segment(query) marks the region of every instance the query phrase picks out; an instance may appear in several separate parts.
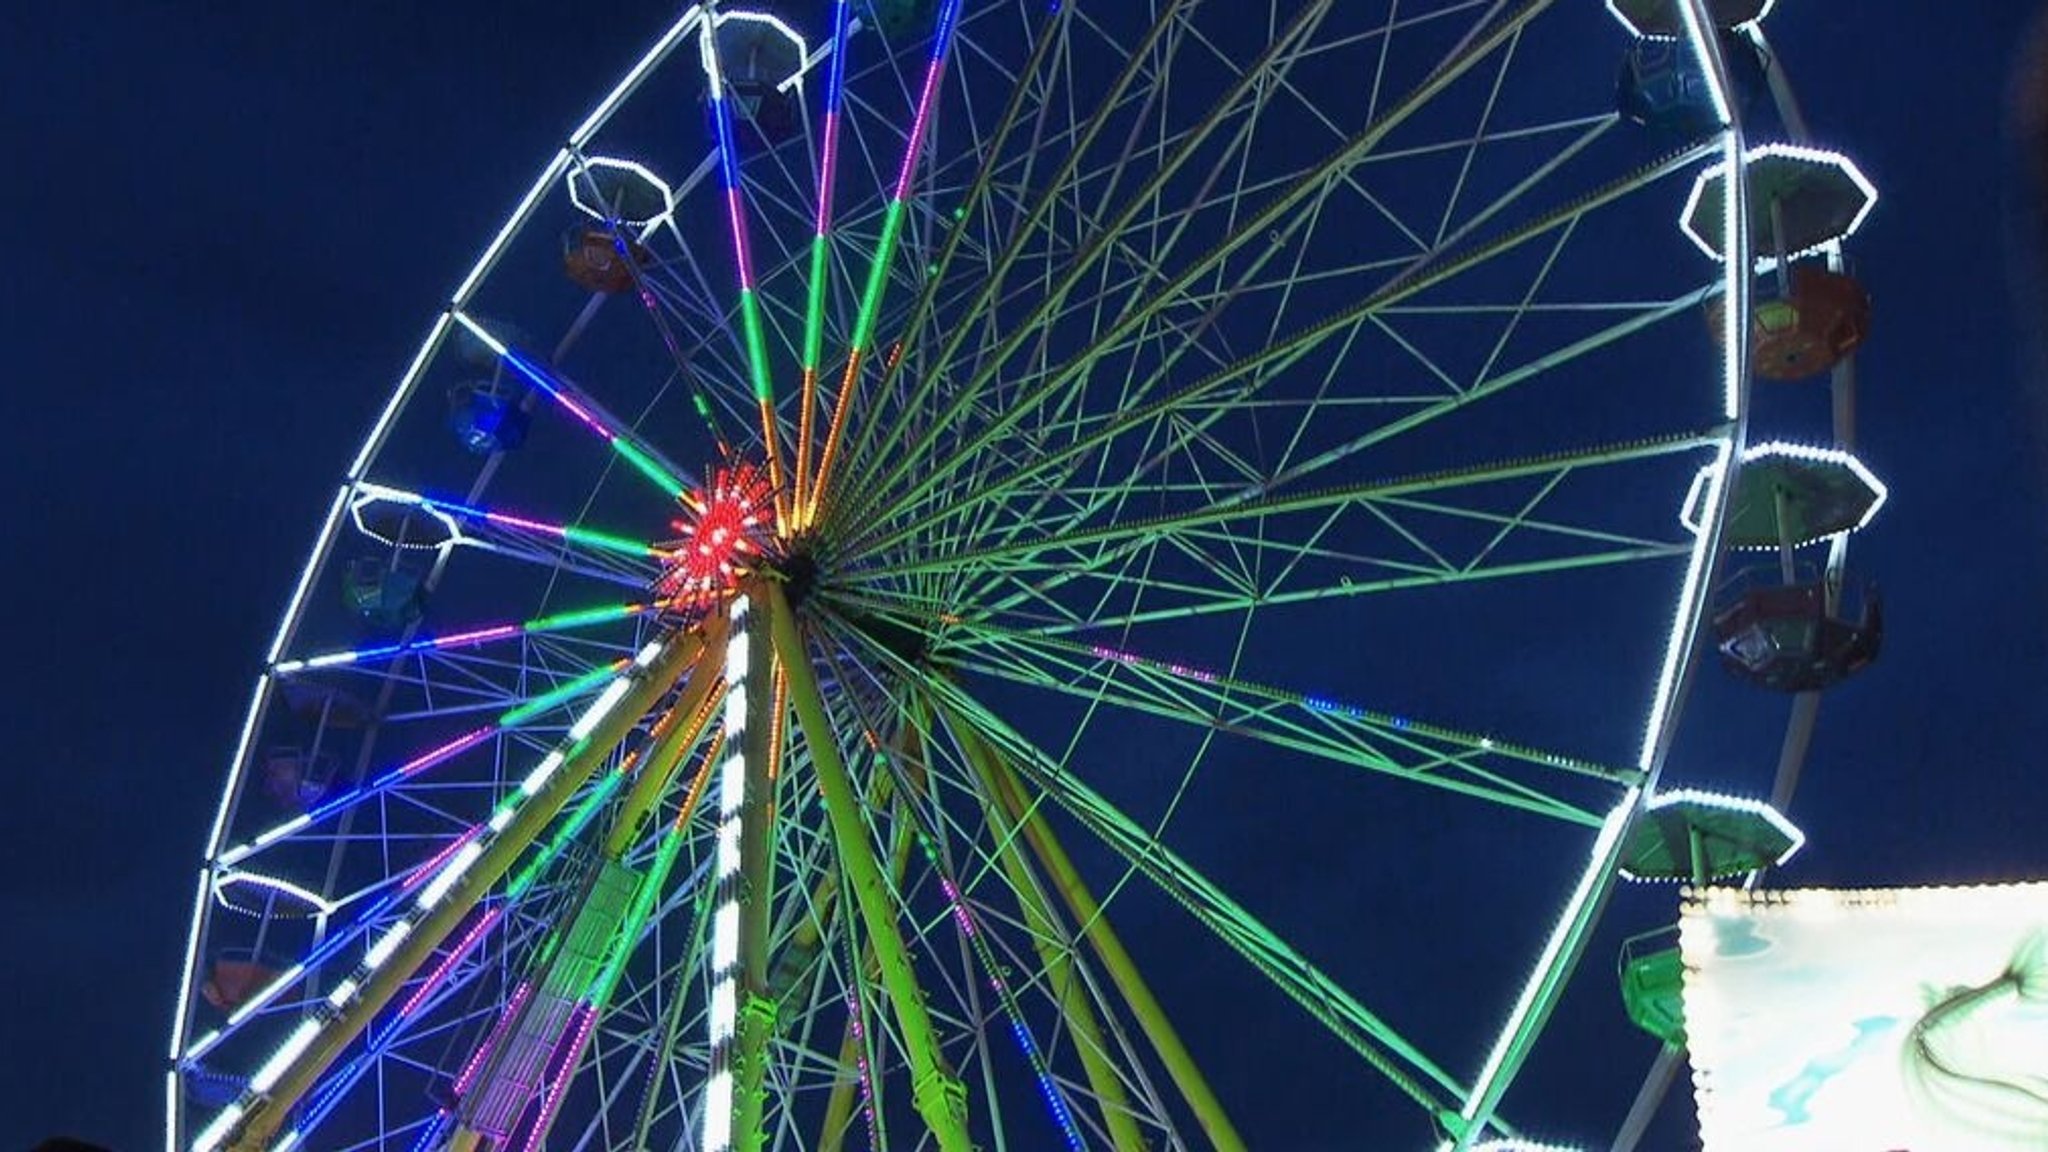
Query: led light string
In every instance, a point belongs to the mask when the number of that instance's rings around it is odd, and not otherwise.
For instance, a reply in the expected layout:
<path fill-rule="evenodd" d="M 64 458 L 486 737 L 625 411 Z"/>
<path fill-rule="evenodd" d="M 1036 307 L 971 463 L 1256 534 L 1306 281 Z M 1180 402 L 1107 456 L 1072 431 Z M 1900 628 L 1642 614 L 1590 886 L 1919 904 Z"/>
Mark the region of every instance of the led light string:
<path fill-rule="evenodd" d="M 846 368 L 834 404 L 812 490 L 806 496 L 800 519 L 805 525 L 815 521 L 822 493 L 827 486 L 863 360 L 871 347 L 888 279 L 887 273 L 900 243 L 910 192 L 961 8 L 961 0 L 945 0 L 935 23 L 933 43 L 912 125 L 906 143 L 893 194 L 885 209 L 882 232 L 866 279 L 849 348 Z"/>
<path fill-rule="evenodd" d="M 597 667 L 502 713 L 496 723 L 467 732 L 389 770 L 353 790 L 338 795 L 222 854 L 215 863 L 229 868 L 271 844 L 314 825 L 444 763 L 495 736 L 524 727 L 540 715 L 584 695 L 618 675 L 630 665 L 622 660 Z"/>
<path fill-rule="evenodd" d="M 771 485 L 780 493 L 782 486 L 780 450 L 764 330 L 749 239 L 734 116 L 717 47 L 718 16 L 714 15 L 700 30 L 700 50 L 710 98 L 710 116 L 720 155 L 719 167 L 738 281 L 744 345 L 760 420 Z"/>
<path fill-rule="evenodd" d="M 686 479 L 679 477 L 623 431 L 598 414 L 594 405 L 576 395 L 569 385 L 532 360 L 509 347 L 464 313 L 457 310 L 454 318 L 511 368 L 591 432 L 606 442 L 619 456 L 671 498 L 679 498 L 687 488 Z"/>
<path fill-rule="evenodd" d="M 671 600 L 610 605 L 539 616 L 522 622 L 502 623 L 408 642 L 325 653 L 277 663 L 270 670 L 283 677 L 309 671 L 344 667 L 424 653 L 475 647 L 498 640 L 584 628 L 642 616 L 657 615 L 669 609 Z"/>
<path fill-rule="evenodd" d="M 707 1021 L 709 1051 L 700 1145 L 702 1152 L 729 1152 L 733 1142 L 734 1080 L 732 1057 L 737 1038 L 741 874 L 741 842 L 745 809 L 747 769 L 744 740 L 748 718 L 746 687 L 751 654 L 748 626 L 749 598 L 742 594 L 731 601 L 725 663 L 726 694 L 721 729 L 724 757 L 718 772 L 715 872 L 712 887 L 712 944 L 710 970 L 712 984 Z"/>
<path fill-rule="evenodd" d="M 848 37 L 851 24 L 851 0 L 835 0 L 832 41 L 825 94 L 814 233 L 806 304 L 795 494 L 799 510 L 807 498 L 816 387 L 822 359 L 830 239 L 833 221 L 833 194 L 838 163 Z"/>
<path fill-rule="evenodd" d="M 914 833 L 928 865 L 938 877 L 940 887 L 948 902 L 957 932 L 977 958 L 987 985 L 997 998 L 1016 1043 L 1030 1066 L 1049 1115 L 1060 1128 L 1068 1148 L 1074 1152 L 1083 1152 L 1085 1145 L 1072 1114 L 1023 1018 L 1015 993 L 1001 975 L 1002 970 L 959 889 L 941 860 L 931 839 L 919 828 Z"/>

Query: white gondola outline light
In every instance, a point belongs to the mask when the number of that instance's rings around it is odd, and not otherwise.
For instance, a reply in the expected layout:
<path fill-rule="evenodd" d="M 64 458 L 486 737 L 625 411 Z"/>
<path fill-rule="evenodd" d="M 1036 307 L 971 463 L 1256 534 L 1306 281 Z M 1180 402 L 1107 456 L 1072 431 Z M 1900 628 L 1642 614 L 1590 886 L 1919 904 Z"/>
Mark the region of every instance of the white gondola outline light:
<path fill-rule="evenodd" d="M 729 22 L 757 23 L 767 25 L 787 39 L 796 47 L 798 64 L 794 71 L 775 85 L 776 91 L 784 94 L 801 89 L 803 76 L 816 62 L 810 52 L 807 41 L 790 25 L 771 12 L 744 11 L 716 12 L 700 32 L 700 51 L 705 72 L 714 82 L 722 81 L 722 73 L 712 53 L 717 27 Z"/>
<path fill-rule="evenodd" d="M 1609 14 L 1632 35 L 1640 39 L 1663 41 L 1675 41 L 1684 37 L 1677 34 L 1655 34 L 1645 33 L 1617 8 L 1616 0 L 1604 0 L 1604 5 Z M 1731 30 L 1742 32 L 1759 27 L 1774 11 L 1778 0 L 1765 0 L 1757 15 L 1751 19 L 1731 26 Z"/>
<path fill-rule="evenodd" d="M 674 194 L 670 185 L 641 163 L 627 159 L 605 156 L 577 157 L 572 170 L 563 175 L 572 205 L 585 215 L 601 223 L 609 223 L 613 218 L 608 212 L 584 202 L 578 187 L 593 169 L 606 168 L 625 172 L 644 180 L 660 193 L 662 210 L 645 218 L 619 217 L 620 223 L 648 232 L 672 218 L 675 210 Z"/>
<path fill-rule="evenodd" d="M 1888 501 L 1888 489 L 1861 460 L 1847 450 L 1779 441 L 1772 441 L 1749 447 L 1742 455 L 1742 464 L 1747 466 L 1759 460 L 1775 456 L 1844 466 L 1874 494 L 1874 498 L 1857 523 L 1842 531 L 1799 543 L 1800 547 L 1834 540 L 1861 530 L 1869 524 Z M 1701 531 L 1699 513 L 1705 507 L 1704 496 L 1707 482 L 1713 469 L 1711 465 L 1701 469 L 1692 482 L 1680 509 L 1679 519 L 1682 527 L 1696 535 Z M 1740 550 L 1757 551 L 1775 551 L 1779 544 L 1741 546 Z"/>
<path fill-rule="evenodd" d="M 1770 863 L 1772 867 L 1782 866 L 1791 860 L 1805 845 L 1806 835 L 1776 808 L 1764 801 L 1703 790 L 1689 788 L 1657 793 L 1643 805 L 1646 813 L 1681 804 L 1691 804 L 1733 812 L 1759 816 L 1789 840 L 1789 846 Z M 1660 883 L 1663 878 L 1638 876 L 1623 866 L 1616 869 L 1620 876 L 1637 883 Z"/>
<path fill-rule="evenodd" d="M 348 515 L 358 531 L 370 539 L 393 548 L 415 551 L 444 551 L 455 546 L 474 543 L 463 532 L 458 519 L 419 494 L 366 481 L 355 484 L 356 495 L 349 503 Z M 430 543 L 394 540 L 372 529 L 362 517 L 365 509 L 380 503 L 389 503 L 417 509 L 445 529 L 448 535 L 445 539 Z"/>
<path fill-rule="evenodd" d="M 221 907 L 245 915 L 252 914 L 248 910 L 229 901 L 225 893 L 227 887 L 244 885 L 265 889 L 290 897 L 307 905 L 312 909 L 306 916 L 328 916 L 334 912 L 338 904 L 309 889 L 281 878 L 251 871 L 231 870 L 215 874 L 210 881 L 210 889 L 214 899 Z"/>
<path fill-rule="evenodd" d="M 1787 260 L 1820 253 L 1855 235 L 1874 209 L 1879 199 L 1878 190 L 1854 161 L 1845 154 L 1831 150 L 1781 142 L 1755 146 L 1745 152 L 1743 161 L 1746 169 L 1761 159 L 1781 157 L 1834 167 L 1845 173 L 1863 197 L 1862 205 L 1839 235 L 1784 253 Z M 1720 262 L 1727 258 L 1691 226 L 1708 186 L 1725 179 L 1730 167 L 1725 159 L 1701 171 L 1689 192 L 1678 219 L 1681 232 L 1704 254 Z M 1759 270 L 1767 270 L 1777 263 L 1777 252 L 1757 254 L 1756 261 Z"/>

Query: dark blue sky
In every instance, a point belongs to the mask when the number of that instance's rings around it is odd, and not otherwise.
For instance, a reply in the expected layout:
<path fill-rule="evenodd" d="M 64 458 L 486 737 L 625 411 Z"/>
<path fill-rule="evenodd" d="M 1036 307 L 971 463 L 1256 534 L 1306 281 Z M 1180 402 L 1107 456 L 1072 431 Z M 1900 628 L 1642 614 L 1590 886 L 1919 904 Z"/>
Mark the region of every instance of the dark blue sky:
<path fill-rule="evenodd" d="M 159 1142 L 160 1070 L 192 878 L 251 677 L 335 478 L 435 307 L 562 131 L 668 16 L 661 4 L 205 5 L 115 3 L 84 10 L 33 1 L 0 9 L 0 130 L 9 158 L 0 329 L 6 336 L 5 498 L 13 629 L 5 880 L 0 882 L 8 1058 L 0 1075 L 0 1148 L 64 1130 L 136 1150 Z M 2041 336 L 2035 190 L 2007 133 L 2007 84 L 2030 5 L 2012 0 L 1943 5 L 1935 18 L 1880 6 L 1785 0 L 1773 28 L 1820 135 L 1856 155 L 1884 196 L 1855 254 L 1878 311 L 1863 363 L 1863 455 L 1892 486 L 1892 504 L 1857 546 L 1857 566 L 1884 583 L 1891 630 L 1884 662 L 1829 700 L 1796 812 L 1814 844 L 1785 883 L 1897 884 L 2048 875 L 2040 828 L 2048 806 L 2048 710 L 2038 703 L 2048 664 L 2048 456 L 2033 342 Z M 1694 711 L 1692 724 L 1769 727 L 1783 703 L 1717 688 Z"/>

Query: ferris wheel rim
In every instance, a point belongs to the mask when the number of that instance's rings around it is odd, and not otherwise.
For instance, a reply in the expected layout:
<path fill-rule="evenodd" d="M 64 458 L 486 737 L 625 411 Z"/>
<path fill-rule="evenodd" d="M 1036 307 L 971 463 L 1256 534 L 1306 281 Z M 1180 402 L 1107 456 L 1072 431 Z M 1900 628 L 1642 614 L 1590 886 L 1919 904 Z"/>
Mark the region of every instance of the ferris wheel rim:
<path fill-rule="evenodd" d="M 466 304 L 513 238 L 533 216 L 546 193 L 579 161 L 581 147 L 603 128 L 606 117 L 629 98 L 632 88 L 686 37 L 700 9 L 692 8 L 657 44 L 599 106 L 551 161 L 460 285 L 448 308 L 440 314 L 350 467 L 347 482 L 340 488 L 274 637 L 266 667 L 276 664 L 303 614 L 308 588 L 342 530 L 340 510 L 352 494 L 362 492 L 372 463 L 393 421 L 411 400 L 427 365 L 455 324 L 464 321 Z M 272 676 L 265 672 L 246 715 L 243 733 L 206 855 L 210 866 L 223 856 L 225 828 L 232 819 L 232 805 L 244 787 L 240 775 L 248 760 L 250 738 L 271 702 Z M 204 926 L 207 873 L 202 869 L 201 908 L 195 915 L 185 961 L 187 972 L 180 994 L 189 992 Z M 173 1058 L 180 1056 L 186 1014 L 181 1004 L 173 1038 Z M 1690 599 L 1703 606 L 1710 580 L 1693 580 Z M 1746 292 L 1735 293 L 1745 304 L 1727 311 L 1746 321 Z M 1700 531 L 1700 554 L 1709 555 L 1705 543 L 1715 532 Z M 1728 444 L 1740 445 L 1739 415 Z M 1661 723 L 1653 720 L 1647 749 Z M 1669 674 L 1682 683 L 1685 674 L 1682 668 Z M 1733 330 L 1746 334 L 1746 322 Z M 1628 799 L 1631 812 L 1639 796 Z M 174 1067 L 172 1093 L 176 1094 Z M 1675 697 L 1683 688 L 1672 688 Z"/>

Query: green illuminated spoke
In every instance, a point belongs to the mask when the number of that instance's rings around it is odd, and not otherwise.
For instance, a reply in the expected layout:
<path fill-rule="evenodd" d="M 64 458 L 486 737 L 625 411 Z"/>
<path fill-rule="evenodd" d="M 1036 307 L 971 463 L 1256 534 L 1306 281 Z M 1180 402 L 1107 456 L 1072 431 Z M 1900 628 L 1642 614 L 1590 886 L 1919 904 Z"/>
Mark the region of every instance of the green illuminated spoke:
<path fill-rule="evenodd" d="M 1288 495 L 1273 494 L 1184 512 L 990 546 L 926 564 L 878 568 L 868 575 L 877 581 L 947 564 L 964 566 L 1041 563 L 1049 556 L 1062 556 L 1061 566 L 1083 568 L 1120 548 L 1188 538 L 1199 532 L 1257 524 L 1279 516 L 1341 509 L 1362 510 L 1397 501 L 1411 503 L 1418 495 L 1450 493 L 1510 480 L 1548 480 L 1586 469 L 1613 466 L 1693 452 L 1719 444 L 1719 432 L 1701 433 L 1477 467 L 1407 479 L 1365 483 Z M 1556 527 L 1526 518 L 1526 514 L 1507 521 L 1525 530 L 1654 548 L 1655 542 L 1630 540 L 1605 533 Z M 1500 513 L 1472 509 L 1469 516 L 1502 522 Z"/>
<path fill-rule="evenodd" d="M 1082 377 L 1103 353 L 1140 329 L 1153 314 L 1212 272 L 1218 271 L 1234 252 L 1278 227 L 1290 232 L 1299 221 L 1288 218 L 1331 178 L 1345 172 L 1378 145 L 1379 141 L 1479 60 L 1512 38 L 1522 25 L 1547 6 L 1547 0 L 1535 0 L 1474 37 L 1467 47 L 1400 103 L 1382 113 L 1373 124 L 1298 178 L 1285 193 L 1272 199 L 1231 228 L 1226 237 L 1142 301 L 1128 306 L 1119 320 L 1067 363 L 1027 390 L 1010 413 L 985 426 L 954 455 L 968 455 L 1014 430 L 1024 414 Z M 1007 359 L 1007 351 L 1022 341 L 1021 334 L 1003 347 L 984 368 L 959 387 L 963 397 L 977 394 Z M 911 472 L 907 462 L 897 465 L 879 484 L 890 489 Z M 1271 245 L 1253 259 L 1249 276 L 1281 249 Z M 913 497 L 932 481 L 912 482 L 909 491 Z M 1065 298 L 1057 288 L 1047 298 L 1052 306 Z M 1045 319 L 1035 315 L 1020 332 L 1029 331 L 1029 324 Z M 944 472 L 948 466 L 943 461 L 937 471 Z"/>
<path fill-rule="evenodd" d="M 985 436 L 974 451 L 931 465 L 930 478 L 908 490 L 881 522 L 895 527 L 870 545 L 885 548 L 926 529 L 935 515 L 958 516 L 984 503 L 1050 492 L 1136 434 L 1149 434 L 1158 423 L 1187 415 L 1198 432 L 1245 411 L 1238 403 L 1255 398 L 1286 369 L 1322 347 L 1339 351 L 1325 370 L 1317 401 L 1356 394 L 1349 354 L 1364 324 L 1384 328 L 1382 315 L 1539 238 L 1556 233 L 1549 259 L 1554 261 L 1575 220 L 1684 169 L 1697 153 L 1688 153 L 1650 167 L 1474 247 L 1411 266 L 1352 305 L 1304 329 L 1280 337 L 1159 399 L 1148 398 L 1155 383 L 1168 381 L 1172 360 L 1144 371 L 1132 397 L 1071 424 L 1018 437 L 1038 446 L 1031 463 L 1005 473 L 1001 482 L 934 498 L 946 467 L 971 468 L 977 454 L 994 450 L 1005 438 Z M 1483 377 L 1446 385 L 1441 378 L 1435 393 L 1416 396 L 1411 409 L 1338 445 L 1281 462 L 1264 484 L 1270 486 L 1301 479 L 1367 448 L 1461 411 L 1480 398 L 1494 396 L 1578 360 L 1693 306 L 1691 297 L 1632 306 L 1619 320 L 1508 367 L 1490 361 Z M 1502 306 L 1508 319 L 1496 346 L 1503 346 L 1530 301 L 1525 297 L 1522 307 Z M 1287 456 L 1320 410 L 1308 407 L 1301 414 Z M 1073 404 L 1079 388 L 1044 394 L 1046 405 Z M 1021 403 L 1007 417 L 1013 424 L 1025 410 Z M 1525 290 L 1532 294 L 1543 282 L 1540 274 Z M 1407 402 L 1388 395 L 1384 402 L 1401 407 Z"/>
<path fill-rule="evenodd" d="M 1164 160 L 1145 185 L 1131 196 L 1117 216 L 1094 233 L 1093 239 L 1030 313 L 1012 325 L 997 347 L 981 356 L 972 376 L 952 382 L 955 398 L 930 424 L 948 430 L 959 425 L 961 416 L 979 402 L 995 373 L 1055 317 L 1070 295 L 1109 253 L 1119 251 L 1117 242 L 1183 167 L 1198 155 L 1208 136 L 1230 122 L 1230 114 L 1270 72 L 1283 70 L 1295 59 L 1290 52 L 1327 10 L 1328 0 L 1317 0 L 1305 9 L 1230 86 L 1198 125 L 1178 141 L 1171 157 Z M 908 470 L 900 463 L 860 487 L 867 492 L 886 492 L 898 485 Z M 1239 127 L 1232 136 L 1224 157 L 1217 159 L 1212 172 L 1220 172 L 1230 156 L 1249 143 L 1248 127 Z M 913 396 L 909 411 L 920 412 L 937 401 L 935 377 Z M 1037 406 L 1049 392 L 1043 388 L 1007 399 L 1022 412 Z M 967 328 L 963 324 L 940 354 L 940 363 L 950 365 Z M 871 446 L 873 459 L 886 461 L 898 444 L 894 435 Z M 983 443 L 1016 421 L 1008 417 L 988 425 L 991 433 L 978 438 Z M 1031 228 L 1018 228 L 1011 243 L 1021 246 L 1034 237 Z M 1056 185 L 1048 190 L 1041 203 L 1050 205 L 1064 190 Z M 1157 308 L 1156 304 L 1130 313 L 1142 319 Z M 1053 393 L 1072 376 L 1049 384 Z M 1185 283 L 1162 295 L 1171 299 Z M 1121 332 L 1107 339 L 1121 339 Z"/>
<path fill-rule="evenodd" d="M 947 642 L 947 659 L 965 670 L 1253 740 L 1342 764 L 1487 800 L 1572 823 L 1597 827 L 1603 814 L 1590 812 L 1507 775 L 1562 774 L 1624 785 L 1635 782 L 1638 773 L 1357 706 L 1096 645 L 970 627 Z"/>

